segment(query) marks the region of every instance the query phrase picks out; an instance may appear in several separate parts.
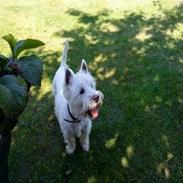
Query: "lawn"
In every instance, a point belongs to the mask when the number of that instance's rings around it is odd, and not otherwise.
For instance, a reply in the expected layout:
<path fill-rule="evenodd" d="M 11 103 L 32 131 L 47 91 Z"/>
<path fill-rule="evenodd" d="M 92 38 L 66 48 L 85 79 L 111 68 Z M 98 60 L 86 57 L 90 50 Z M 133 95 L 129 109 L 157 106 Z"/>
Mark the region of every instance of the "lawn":
<path fill-rule="evenodd" d="M 38 49 L 34 52 L 43 59 L 44 70 L 41 88 L 32 88 L 28 106 L 19 119 L 19 123 L 12 133 L 12 145 L 9 162 L 10 179 L 12 183 L 36 182 L 45 183 L 99 183 L 103 182 L 108 183 L 182 183 L 183 179 L 183 12 L 183 5 L 180 0 L 162 0 L 158 1 L 144 0 L 132 0 L 128 1 L 122 0 L 97 0 L 32 0 L 28 1 L 22 0 L 0 0 L 1 7 L 0 18 L 0 36 L 12 33 L 19 39 L 30 38 L 40 39 L 47 44 L 44 48 Z M 76 71 L 82 57 L 87 61 L 91 72 L 97 80 L 98 88 L 106 95 L 99 119 L 93 123 L 93 127 L 91 135 L 91 150 L 87 153 L 83 153 L 79 145 L 74 155 L 69 156 L 65 154 L 63 141 L 57 121 L 54 114 L 53 98 L 51 94 L 51 82 L 60 62 L 60 57 L 65 38 L 70 39 L 70 46 L 68 63 Z M 1 38 L 0 47 L 0 53 L 10 54 L 7 45 Z"/>

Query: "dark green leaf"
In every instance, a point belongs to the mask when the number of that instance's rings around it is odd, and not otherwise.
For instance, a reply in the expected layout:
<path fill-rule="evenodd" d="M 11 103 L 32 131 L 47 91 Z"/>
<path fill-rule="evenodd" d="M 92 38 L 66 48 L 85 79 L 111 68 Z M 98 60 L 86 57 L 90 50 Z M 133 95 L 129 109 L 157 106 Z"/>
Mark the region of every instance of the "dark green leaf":
<path fill-rule="evenodd" d="M 44 43 L 42 41 L 34 39 L 25 39 L 27 40 L 23 40 L 17 41 L 14 49 L 15 57 L 19 57 L 18 56 L 21 52 L 25 50 L 39 47 L 44 45 Z"/>
<path fill-rule="evenodd" d="M 12 34 L 8 34 L 8 35 L 2 37 L 3 39 L 7 41 L 11 49 L 12 54 L 14 57 L 14 48 L 17 40 L 15 38 Z"/>
<path fill-rule="evenodd" d="M 17 61 L 18 70 L 20 71 L 22 77 L 29 83 L 33 85 L 39 85 L 41 84 L 42 74 L 42 66 L 43 68 L 41 60 L 37 57 L 33 55 L 34 56 L 30 56 L 22 57 L 19 59 Z"/>
<path fill-rule="evenodd" d="M 0 63 L 1 71 L 8 62 L 9 61 L 8 58 L 2 55 L 0 55 Z"/>
<path fill-rule="evenodd" d="M 11 117 L 15 117 L 21 114 L 21 113 L 26 106 L 28 97 L 28 95 L 25 87 L 20 85 L 17 79 L 14 75 L 7 75 L 0 78 L 0 106 L 1 110 L 5 113 L 6 116 Z"/>

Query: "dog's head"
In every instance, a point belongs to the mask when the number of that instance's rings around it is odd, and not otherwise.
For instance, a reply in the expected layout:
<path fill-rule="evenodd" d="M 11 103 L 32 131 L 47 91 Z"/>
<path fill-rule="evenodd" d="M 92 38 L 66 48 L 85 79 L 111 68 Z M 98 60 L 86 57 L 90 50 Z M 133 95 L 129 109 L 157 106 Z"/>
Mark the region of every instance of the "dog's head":
<path fill-rule="evenodd" d="M 99 113 L 99 109 L 101 106 L 103 102 L 104 94 L 103 96 L 102 92 L 96 90 L 96 85 L 95 81 L 88 70 L 88 67 L 84 59 L 83 59 L 81 63 L 80 70 L 75 74 L 71 69 L 67 68 L 66 69 L 65 74 L 64 95 L 68 102 L 70 107 L 74 109 L 75 113 L 81 114 L 84 115 L 88 115 L 89 117 L 94 119 L 98 117 Z"/>

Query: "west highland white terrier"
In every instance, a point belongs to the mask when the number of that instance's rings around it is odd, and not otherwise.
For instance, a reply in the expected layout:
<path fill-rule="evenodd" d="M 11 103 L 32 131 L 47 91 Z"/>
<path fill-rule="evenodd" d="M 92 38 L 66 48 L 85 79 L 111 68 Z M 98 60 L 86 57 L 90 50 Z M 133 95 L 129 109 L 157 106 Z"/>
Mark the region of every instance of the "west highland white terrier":
<path fill-rule="evenodd" d="M 79 137 L 81 146 L 84 151 L 89 151 L 89 135 L 91 131 L 92 125 L 91 119 L 96 119 L 99 114 L 99 109 L 102 104 L 104 96 L 101 92 L 96 90 L 96 84 L 94 79 L 88 70 L 88 67 L 84 59 L 82 60 L 80 68 L 78 72 L 74 73 L 66 64 L 69 44 L 66 40 L 63 52 L 60 66 L 55 75 L 53 81 L 53 94 L 55 98 L 55 113 L 59 123 L 66 145 L 66 153 L 71 154 L 76 150 L 76 141 L 75 137 Z"/>

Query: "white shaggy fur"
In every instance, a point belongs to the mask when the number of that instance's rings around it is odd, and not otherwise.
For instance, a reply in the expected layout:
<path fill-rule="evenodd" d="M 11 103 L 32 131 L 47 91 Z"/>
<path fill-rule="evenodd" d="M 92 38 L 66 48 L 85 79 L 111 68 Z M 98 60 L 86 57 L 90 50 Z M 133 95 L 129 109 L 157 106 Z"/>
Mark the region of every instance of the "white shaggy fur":
<path fill-rule="evenodd" d="M 72 154 L 76 148 L 75 137 L 80 138 L 80 142 L 83 150 L 88 152 L 89 148 L 89 136 L 91 129 L 92 125 L 91 118 L 96 118 L 98 115 L 98 110 L 102 103 L 103 99 L 103 95 L 100 91 L 96 91 L 95 82 L 93 78 L 89 72 L 86 62 L 82 59 L 80 70 L 76 74 L 66 65 L 68 48 L 69 46 L 68 41 L 66 41 L 65 44 L 61 62 L 61 64 L 54 77 L 53 82 L 53 94 L 55 98 L 55 113 L 61 128 L 66 146 L 66 151 L 68 154 Z M 73 121 L 73 119 L 69 113 L 68 106 L 72 115 L 80 121 L 79 123 L 73 122 L 67 122 L 69 121 Z"/>

